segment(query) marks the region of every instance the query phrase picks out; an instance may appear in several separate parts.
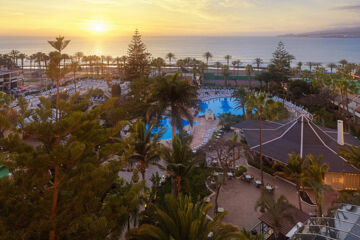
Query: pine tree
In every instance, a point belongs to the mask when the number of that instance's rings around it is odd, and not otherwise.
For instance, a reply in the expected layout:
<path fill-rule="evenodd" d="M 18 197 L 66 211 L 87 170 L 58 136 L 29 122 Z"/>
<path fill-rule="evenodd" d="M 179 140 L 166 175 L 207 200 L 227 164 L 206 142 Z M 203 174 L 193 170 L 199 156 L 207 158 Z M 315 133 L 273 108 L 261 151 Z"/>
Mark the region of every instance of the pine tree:
<path fill-rule="evenodd" d="M 32 141 L 36 146 L 29 144 L 21 139 L 18 134 L 12 134 L 5 138 L 0 140 L 0 145 L 6 153 L 0 153 L 0 164 L 11 170 L 13 176 L 0 179 L 0 239 L 47 239 L 54 226 L 49 217 L 52 212 L 54 180 L 54 165 L 59 166 L 58 173 L 58 193 L 55 223 L 56 239 L 119 239 L 126 226 L 131 213 L 138 209 L 144 185 L 142 182 L 137 184 L 128 184 L 118 177 L 118 173 L 121 166 L 121 161 L 113 156 L 121 155 L 122 149 L 122 142 L 107 141 L 121 130 L 124 124 L 119 123 L 113 128 L 105 128 L 100 124 L 99 117 L 114 106 L 114 99 L 88 110 L 88 96 L 81 96 L 77 93 L 65 100 L 61 99 L 59 105 L 59 120 L 55 121 L 53 109 L 54 104 L 49 99 L 41 98 L 41 108 L 36 109 L 24 128 L 25 132 L 32 136 Z"/>
<path fill-rule="evenodd" d="M 287 78 L 287 77 L 290 73 L 291 66 L 290 68 L 291 61 L 295 59 L 293 55 L 292 55 L 285 49 L 285 45 L 280 41 L 276 49 L 273 54 L 273 57 L 269 66 L 270 71 L 281 75 L 282 77 Z"/>
<path fill-rule="evenodd" d="M 128 54 L 127 63 L 125 67 L 125 73 L 127 80 L 131 81 L 132 80 L 141 77 L 147 76 L 150 72 L 150 62 L 151 64 L 150 58 L 151 54 L 147 52 L 145 44 L 142 41 L 140 33 L 136 30 L 132 38 L 132 40 L 128 48 Z"/>

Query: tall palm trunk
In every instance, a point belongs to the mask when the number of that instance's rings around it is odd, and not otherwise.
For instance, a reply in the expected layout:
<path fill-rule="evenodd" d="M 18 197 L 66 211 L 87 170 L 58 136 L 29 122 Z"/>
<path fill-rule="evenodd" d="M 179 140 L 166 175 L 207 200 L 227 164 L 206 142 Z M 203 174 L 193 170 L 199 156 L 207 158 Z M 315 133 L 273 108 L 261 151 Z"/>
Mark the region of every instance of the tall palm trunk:
<path fill-rule="evenodd" d="M 322 211 L 322 203 L 321 205 L 320 201 L 317 202 L 318 208 L 319 217 L 322 217 L 323 216 Z"/>
<path fill-rule="evenodd" d="M 298 185 L 296 186 L 298 197 L 298 202 L 300 211 L 302 211 L 302 207 L 300 193 L 300 186 Z"/>
<path fill-rule="evenodd" d="M 176 178 L 172 177 L 171 178 L 171 193 L 176 199 L 177 195 L 177 189 Z"/>
<path fill-rule="evenodd" d="M 139 169 L 142 176 L 142 180 L 145 180 L 145 176 L 146 168 L 145 163 L 143 161 L 139 161 Z"/>
<path fill-rule="evenodd" d="M 176 196 L 174 197 L 177 197 L 181 190 L 181 176 L 176 176 Z"/>

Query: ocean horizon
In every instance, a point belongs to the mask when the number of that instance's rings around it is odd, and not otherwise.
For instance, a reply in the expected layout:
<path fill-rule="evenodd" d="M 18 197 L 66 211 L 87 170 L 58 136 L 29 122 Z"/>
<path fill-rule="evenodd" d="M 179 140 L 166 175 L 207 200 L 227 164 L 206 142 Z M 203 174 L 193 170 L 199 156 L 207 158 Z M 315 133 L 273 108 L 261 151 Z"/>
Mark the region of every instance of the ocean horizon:
<path fill-rule="evenodd" d="M 200 60 L 204 60 L 203 56 L 204 52 L 210 51 L 213 56 L 209 63 L 219 61 L 225 63 L 224 55 L 232 55 L 232 60 L 240 59 L 245 64 L 253 62 L 255 58 L 261 57 L 265 63 L 269 62 L 276 47 L 280 40 L 285 44 L 287 50 L 296 58 L 293 63 L 300 61 L 305 62 L 309 61 L 318 62 L 325 64 L 332 62 L 337 62 L 342 59 L 346 59 L 350 62 L 360 63 L 360 43 L 359 39 L 353 38 L 318 38 L 296 37 L 261 36 L 172 36 L 143 36 L 143 41 L 153 57 L 164 57 L 169 52 L 174 53 L 177 59 L 188 57 L 193 57 Z M 126 55 L 128 45 L 131 40 L 131 35 L 126 37 L 106 38 L 103 39 L 94 37 L 84 38 L 69 38 L 71 42 L 64 52 L 70 54 L 80 51 L 87 55 L 110 55 L 114 57 L 119 56 Z M 46 53 L 53 51 L 47 41 L 53 39 L 48 37 L 10 37 L 0 36 L 0 54 L 7 53 L 14 49 L 27 54 L 32 54 L 40 51 Z"/>

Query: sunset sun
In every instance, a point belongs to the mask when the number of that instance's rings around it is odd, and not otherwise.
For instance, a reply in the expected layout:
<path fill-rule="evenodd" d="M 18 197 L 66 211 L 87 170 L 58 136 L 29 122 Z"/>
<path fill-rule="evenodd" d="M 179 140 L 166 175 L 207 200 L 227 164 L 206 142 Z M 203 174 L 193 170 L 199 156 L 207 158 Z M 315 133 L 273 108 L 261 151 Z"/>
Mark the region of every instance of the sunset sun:
<path fill-rule="evenodd" d="M 92 21 L 88 23 L 88 31 L 92 32 L 94 34 L 105 34 L 108 30 L 109 32 L 109 24 L 105 22 L 101 21 Z"/>

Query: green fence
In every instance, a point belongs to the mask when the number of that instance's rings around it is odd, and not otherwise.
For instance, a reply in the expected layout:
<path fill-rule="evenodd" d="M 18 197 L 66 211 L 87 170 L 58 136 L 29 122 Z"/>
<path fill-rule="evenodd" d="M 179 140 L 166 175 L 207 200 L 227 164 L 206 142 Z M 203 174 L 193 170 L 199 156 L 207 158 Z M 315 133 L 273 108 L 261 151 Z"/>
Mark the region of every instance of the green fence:
<path fill-rule="evenodd" d="M 210 81 L 221 80 L 225 80 L 223 75 L 216 75 L 213 73 L 205 73 L 204 76 L 205 81 Z M 227 79 L 231 81 L 231 80 L 242 81 L 248 81 L 248 76 L 228 76 L 228 78 Z M 253 81 L 254 80 L 255 80 L 253 76 L 249 78 Z"/>

